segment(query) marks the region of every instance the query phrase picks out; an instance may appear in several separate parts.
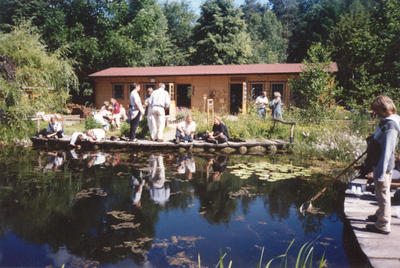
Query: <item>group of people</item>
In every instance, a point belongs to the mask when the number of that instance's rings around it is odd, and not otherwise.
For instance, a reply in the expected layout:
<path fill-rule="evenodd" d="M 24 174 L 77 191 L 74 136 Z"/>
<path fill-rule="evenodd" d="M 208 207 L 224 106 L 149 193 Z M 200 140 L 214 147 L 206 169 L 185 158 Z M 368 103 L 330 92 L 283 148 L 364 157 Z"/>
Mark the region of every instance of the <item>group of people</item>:
<path fill-rule="evenodd" d="M 268 107 L 271 111 L 273 119 L 282 119 L 282 107 L 281 96 L 280 92 L 276 91 L 274 93 L 274 99 L 270 102 L 269 102 L 266 91 L 262 91 L 261 95 L 256 98 L 255 103 L 257 110 L 257 114 L 264 119 L 265 119 Z"/>
<path fill-rule="evenodd" d="M 111 125 L 117 129 L 120 129 L 121 124 L 121 120 L 124 121 L 127 119 L 126 111 L 124 107 L 121 105 L 119 103 L 116 99 L 112 98 L 111 97 L 110 102 L 106 101 L 105 100 L 104 104 L 99 111 L 94 112 L 93 116 L 94 120 L 98 123 L 103 127 L 105 131 L 109 131 Z"/>
<path fill-rule="evenodd" d="M 154 90 L 150 87 L 147 92 L 148 96 L 143 105 L 139 93 L 141 89 L 140 84 L 133 84 L 133 89 L 130 94 L 130 100 L 129 113 L 128 119 L 130 122 L 130 132 L 129 141 L 137 141 L 136 134 L 137 129 L 140 121 L 145 113 L 147 116 L 148 124 L 150 132 L 150 140 L 160 142 L 164 141 L 163 136 L 165 125 L 166 116 L 165 115 L 165 110 L 169 107 L 170 103 L 170 97 L 168 91 L 165 90 L 165 83 L 158 83 L 158 88 Z"/>

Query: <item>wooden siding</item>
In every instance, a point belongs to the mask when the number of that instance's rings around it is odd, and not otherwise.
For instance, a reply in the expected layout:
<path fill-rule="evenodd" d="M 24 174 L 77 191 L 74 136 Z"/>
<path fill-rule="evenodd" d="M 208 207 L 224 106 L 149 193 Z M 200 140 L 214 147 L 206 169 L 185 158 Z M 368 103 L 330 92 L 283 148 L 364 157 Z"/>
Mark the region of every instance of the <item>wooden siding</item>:
<path fill-rule="evenodd" d="M 144 84 L 156 84 L 160 82 L 166 83 L 173 83 L 175 90 L 175 100 L 177 99 L 176 92 L 178 84 L 190 84 L 192 88 L 191 95 L 191 108 L 204 111 L 204 97 L 208 98 L 214 94 L 214 104 L 216 112 L 229 112 L 230 106 L 230 84 L 238 84 L 247 83 L 247 100 L 251 101 L 251 90 L 250 83 L 264 83 L 264 88 L 268 93 L 268 97 L 270 100 L 272 95 L 271 88 L 271 83 L 284 83 L 283 103 L 291 103 L 291 94 L 287 83 L 289 78 L 296 76 L 283 74 L 281 75 L 264 75 L 230 76 L 194 76 L 140 77 L 118 77 L 94 78 L 95 94 L 95 104 L 96 108 L 100 108 L 104 102 L 113 97 L 113 84 L 124 84 L 124 99 L 118 101 L 126 108 L 129 103 L 129 84 L 134 83 L 138 83 L 142 85 L 140 93 L 143 100 L 145 96 Z M 156 81 L 151 82 L 151 78 Z"/>

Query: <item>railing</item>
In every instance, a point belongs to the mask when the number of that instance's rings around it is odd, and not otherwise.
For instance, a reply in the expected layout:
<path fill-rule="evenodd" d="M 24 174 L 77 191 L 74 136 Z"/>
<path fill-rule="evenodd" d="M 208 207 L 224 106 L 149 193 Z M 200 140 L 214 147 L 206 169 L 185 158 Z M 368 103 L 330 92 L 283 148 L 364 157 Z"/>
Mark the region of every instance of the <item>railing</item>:
<path fill-rule="evenodd" d="M 288 125 L 292 126 L 290 128 L 290 143 L 293 143 L 294 141 L 294 127 L 296 124 L 296 122 L 289 122 L 282 120 L 278 119 L 274 119 L 274 123 L 273 127 L 274 129 L 277 122 L 280 123 L 287 125 Z"/>

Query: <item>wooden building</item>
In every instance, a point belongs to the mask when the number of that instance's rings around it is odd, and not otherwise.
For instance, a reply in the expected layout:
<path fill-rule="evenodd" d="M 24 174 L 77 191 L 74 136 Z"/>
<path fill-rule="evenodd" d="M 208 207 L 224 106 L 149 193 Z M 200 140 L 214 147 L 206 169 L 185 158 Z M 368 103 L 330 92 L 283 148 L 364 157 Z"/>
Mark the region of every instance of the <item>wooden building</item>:
<path fill-rule="evenodd" d="M 129 103 L 129 94 L 133 83 L 139 83 L 141 87 L 141 95 L 144 100 L 146 96 L 146 89 L 150 87 L 156 88 L 159 82 L 164 82 L 171 95 L 171 107 L 170 113 L 174 115 L 176 107 L 194 108 L 201 111 L 205 111 L 208 100 L 212 98 L 215 112 L 236 114 L 240 109 L 245 112 L 248 103 L 255 100 L 262 90 L 266 90 L 270 100 L 275 90 L 280 92 L 284 103 L 290 103 L 292 99 L 288 82 L 289 78 L 296 77 L 304 68 L 304 64 L 251 64 L 247 65 L 218 65 L 147 67 L 113 67 L 88 75 L 94 80 L 95 106 L 100 109 L 104 102 L 113 97 L 126 107 Z M 337 72 L 337 63 L 332 63 L 329 71 Z"/>

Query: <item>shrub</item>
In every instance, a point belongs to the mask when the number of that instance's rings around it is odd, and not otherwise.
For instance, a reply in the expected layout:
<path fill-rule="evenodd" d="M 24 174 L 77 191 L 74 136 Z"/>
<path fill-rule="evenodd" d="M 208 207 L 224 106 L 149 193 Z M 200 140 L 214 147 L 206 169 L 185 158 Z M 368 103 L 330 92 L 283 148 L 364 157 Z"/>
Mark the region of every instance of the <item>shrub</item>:
<path fill-rule="evenodd" d="M 90 117 L 90 116 L 86 118 L 85 123 L 85 128 L 86 130 L 98 128 L 103 128 L 103 126 L 99 123 L 92 117 Z"/>
<path fill-rule="evenodd" d="M 143 116 L 142 120 L 139 123 L 138 129 L 137 129 L 136 133 L 136 137 L 139 138 L 150 138 L 150 134 L 148 126 L 147 116 Z M 129 137 L 130 135 L 130 124 L 126 122 L 123 122 L 120 129 L 120 135 L 124 137 Z"/>

